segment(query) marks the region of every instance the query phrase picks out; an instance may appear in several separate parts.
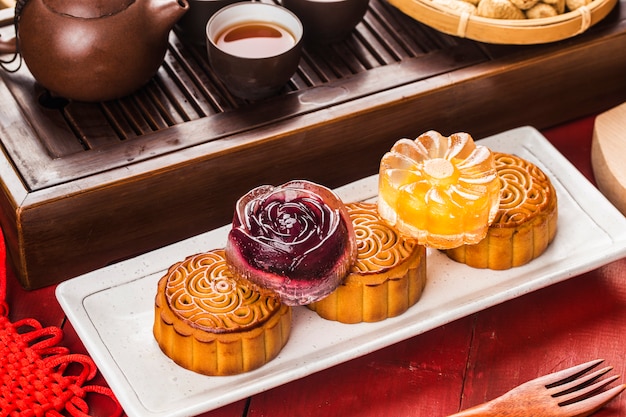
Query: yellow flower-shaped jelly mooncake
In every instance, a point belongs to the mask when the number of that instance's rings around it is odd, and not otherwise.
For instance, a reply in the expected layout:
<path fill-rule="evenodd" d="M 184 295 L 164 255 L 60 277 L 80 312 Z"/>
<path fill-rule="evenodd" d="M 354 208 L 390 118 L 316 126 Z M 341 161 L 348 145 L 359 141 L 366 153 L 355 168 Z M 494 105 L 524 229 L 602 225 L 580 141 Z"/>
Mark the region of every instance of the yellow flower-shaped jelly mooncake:
<path fill-rule="evenodd" d="M 378 209 L 381 217 L 404 234 L 415 238 L 421 244 L 440 249 L 447 249 L 478 242 L 483 239 L 498 210 L 500 193 L 500 184 L 491 149 L 476 144 L 468 133 L 455 133 L 447 138 L 435 131 L 428 131 L 414 140 L 400 139 L 381 159 L 380 168 Z"/>

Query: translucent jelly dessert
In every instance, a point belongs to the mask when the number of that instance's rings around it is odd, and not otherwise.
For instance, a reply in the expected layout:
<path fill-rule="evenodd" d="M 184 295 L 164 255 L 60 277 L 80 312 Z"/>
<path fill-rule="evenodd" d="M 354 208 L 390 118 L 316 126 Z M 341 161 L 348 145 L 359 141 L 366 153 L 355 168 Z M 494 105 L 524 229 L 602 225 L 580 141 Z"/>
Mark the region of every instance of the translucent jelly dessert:
<path fill-rule="evenodd" d="M 435 131 L 428 131 L 414 140 L 401 139 L 382 157 L 380 165 L 378 211 L 383 218 L 402 233 L 417 239 L 420 244 L 440 249 L 447 249 L 478 242 L 483 239 L 498 210 L 500 191 L 500 184 L 492 152 L 487 147 L 476 145 L 469 133 L 458 133 L 446 137 Z"/>
<path fill-rule="evenodd" d="M 356 258 L 356 240 L 351 220 L 342 201 L 329 188 L 307 181 L 293 181 L 278 187 L 266 185 L 255 188 L 238 200 L 236 207 L 232 227 L 229 233 L 226 248 L 226 258 L 236 276 L 250 281 L 259 288 L 272 291 L 287 305 L 304 305 L 325 297 L 342 282 Z"/>

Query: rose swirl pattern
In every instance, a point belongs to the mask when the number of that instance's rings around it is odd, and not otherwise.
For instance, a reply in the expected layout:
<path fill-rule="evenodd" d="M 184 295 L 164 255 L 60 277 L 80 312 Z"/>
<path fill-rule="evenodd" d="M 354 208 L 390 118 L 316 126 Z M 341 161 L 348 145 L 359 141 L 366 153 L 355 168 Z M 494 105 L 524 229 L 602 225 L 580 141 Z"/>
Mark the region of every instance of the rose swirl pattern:
<path fill-rule="evenodd" d="M 343 202 L 329 188 L 307 181 L 292 181 L 277 187 L 266 185 L 255 188 L 238 200 L 226 247 L 226 257 L 236 276 L 253 283 L 260 289 L 274 292 L 286 305 L 299 305 L 306 304 L 326 296 L 340 284 L 356 257 L 356 247 L 354 231 Z"/>

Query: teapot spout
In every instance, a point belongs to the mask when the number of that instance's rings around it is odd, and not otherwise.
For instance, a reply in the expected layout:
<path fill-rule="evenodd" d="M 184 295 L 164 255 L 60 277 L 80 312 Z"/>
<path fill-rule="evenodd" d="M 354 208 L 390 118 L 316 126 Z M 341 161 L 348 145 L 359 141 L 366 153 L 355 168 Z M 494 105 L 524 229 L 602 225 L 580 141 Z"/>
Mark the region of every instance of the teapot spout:
<path fill-rule="evenodd" d="M 153 16 L 153 26 L 158 32 L 169 32 L 180 18 L 188 11 L 189 5 L 187 0 L 146 0 L 147 10 L 146 16 Z"/>

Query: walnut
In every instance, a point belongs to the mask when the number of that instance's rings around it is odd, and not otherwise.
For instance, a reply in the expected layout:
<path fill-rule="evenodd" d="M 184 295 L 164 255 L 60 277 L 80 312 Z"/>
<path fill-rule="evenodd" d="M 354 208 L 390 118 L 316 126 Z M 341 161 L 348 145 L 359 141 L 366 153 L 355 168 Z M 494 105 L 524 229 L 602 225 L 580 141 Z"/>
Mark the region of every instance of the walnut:
<path fill-rule="evenodd" d="M 539 1 L 540 0 L 510 0 L 515 6 L 522 10 L 526 10 L 530 9 L 536 5 Z"/>
<path fill-rule="evenodd" d="M 441 6 L 459 13 L 467 12 L 471 14 L 476 14 L 476 6 L 467 1 L 461 0 L 432 0 L 432 3 Z"/>
<path fill-rule="evenodd" d="M 562 14 L 565 13 L 565 0 L 543 0 L 543 4 L 544 3 L 548 4 L 555 8 L 558 14 Z"/>
<path fill-rule="evenodd" d="M 525 19 L 526 17 L 524 13 L 509 0 L 481 0 L 478 5 L 477 10 L 477 15 L 489 18 L 506 19 Z"/>
<path fill-rule="evenodd" d="M 590 3 L 592 1 L 590 0 L 566 0 L 566 4 L 567 8 L 571 11 L 575 10 Z"/>
<path fill-rule="evenodd" d="M 525 12 L 528 19 L 532 19 L 552 17 L 558 15 L 557 10 L 552 6 L 548 4 L 543 3 L 539 3 Z"/>

